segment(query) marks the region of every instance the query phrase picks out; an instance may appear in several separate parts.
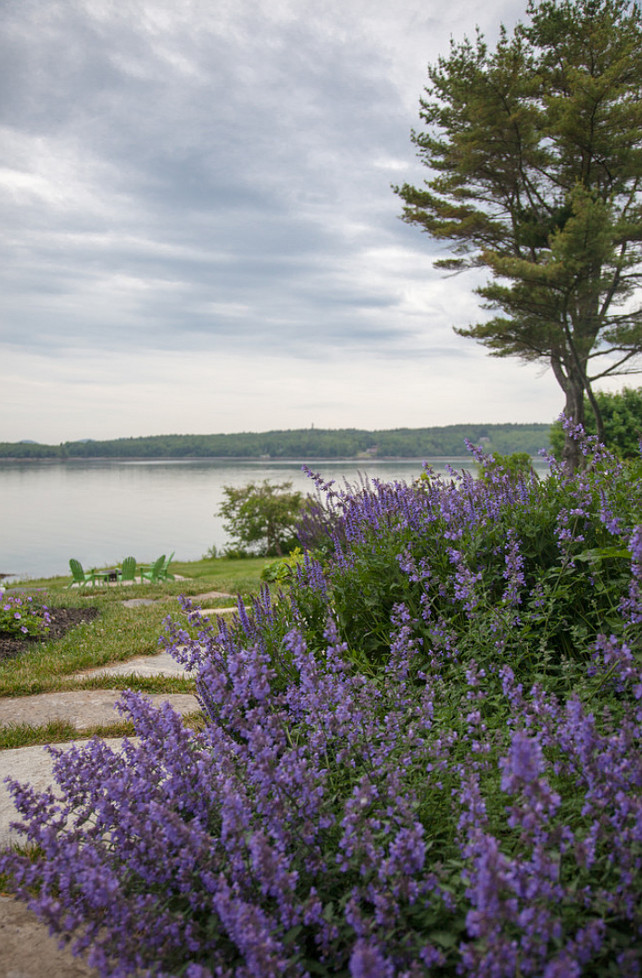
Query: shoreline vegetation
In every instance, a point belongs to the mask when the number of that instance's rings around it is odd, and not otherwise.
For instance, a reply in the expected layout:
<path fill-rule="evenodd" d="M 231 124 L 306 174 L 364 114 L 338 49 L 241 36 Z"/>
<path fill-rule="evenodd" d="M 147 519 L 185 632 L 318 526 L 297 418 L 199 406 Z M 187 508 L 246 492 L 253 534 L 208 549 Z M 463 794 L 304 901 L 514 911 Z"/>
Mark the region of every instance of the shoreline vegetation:
<path fill-rule="evenodd" d="M 102 440 L 88 439 L 49 445 L 32 441 L 0 442 L 0 460 L 4 462 L 98 460 L 140 460 L 187 459 L 253 461 L 314 459 L 357 460 L 389 460 L 427 458 L 455 458 L 467 456 L 466 442 L 481 446 L 485 452 L 495 452 L 504 455 L 520 452 L 534 456 L 550 445 L 550 425 L 541 423 L 526 424 L 465 424 L 419 428 L 402 428 L 372 431 L 350 428 L 277 430 L 260 433 L 193 435 L 163 435 Z"/>

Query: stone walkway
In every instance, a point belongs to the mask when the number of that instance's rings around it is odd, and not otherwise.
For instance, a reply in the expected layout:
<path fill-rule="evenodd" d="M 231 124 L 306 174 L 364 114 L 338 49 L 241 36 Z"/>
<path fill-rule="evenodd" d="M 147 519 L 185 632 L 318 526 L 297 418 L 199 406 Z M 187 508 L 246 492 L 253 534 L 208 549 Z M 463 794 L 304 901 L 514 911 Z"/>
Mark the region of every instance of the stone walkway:
<path fill-rule="evenodd" d="M 24 903 L 16 901 L 12 897 L 0 894 L 0 978 L 66 978 L 98 978 L 98 971 L 90 967 L 78 958 L 74 958 L 69 950 L 59 950 L 56 937 L 49 935 L 48 928 L 37 920 Z"/>
<path fill-rule="evenodd" d="M 0 978 L 87 978 L 98 978 L 98 972 L 70 954 L 70 950 L 58 950 L 56 938 L 49 936 L 48 930 L 23 903 L 0 892 Z M 72 724 L 80 735 L 91 726 L 121 723 L 123 718 L 113 707 L 121 695 L 118 689 L 70 691 L 0 699 L 0 727 L 22 724 L 41 726 L 53 720 L 63 720 Z M 34 746 L 0 751 L 0 848 L 20 839 L 20 835 L 10 828 L 10 823 L 19 818 L 3 780 L 8 776 L 43 790 L 52 784 L 52 758 L 43 746 Z M 84 679 L 90 676 L 190 676 L 167 652 L 151 656 L 139 656 L 129 660 L 75 674 L 71 678 Z M 199 711 L 198 699 L 190 694 L 152 694 L 153 703 L 169 702 L 182 716 Z M 201 609 L 201 615 L 206 618 L 235 611 L 236 607 Z M 194 598 L 195 602 L 232 597 L 227 594 L 214 591 Z M 149 598 L 124 601 L 129 606 L 152 603 Z M 117 750 L 123 738 L 105 738 Z M 71 746 L 69 742 L 57 746 Z"/>

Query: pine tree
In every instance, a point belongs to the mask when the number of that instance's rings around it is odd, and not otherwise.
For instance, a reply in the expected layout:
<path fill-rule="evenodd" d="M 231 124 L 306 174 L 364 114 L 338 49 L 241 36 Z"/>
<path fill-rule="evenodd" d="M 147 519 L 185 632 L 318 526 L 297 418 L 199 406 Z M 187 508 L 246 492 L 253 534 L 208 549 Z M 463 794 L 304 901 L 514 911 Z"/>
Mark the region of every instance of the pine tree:
<path fill-rule="evenodd" d="M 583 425 L 585 396 L 594 412 L 598 435 L 604 432 L 592 385 L 600 378 L 634 371 L 636 357 L 642 349 L 642 309 L 634 294 L 640 279 L 642 250 L 642 17 L 639 6 L 626 0 L 531 0 L 527 9 L 530 22 L 518 24 L 510 35 L 504 27 L 493 51 L 478 32 L 475 41 L 451 42 L 450 54 L 428 68 L 430 84 L 420 104 L 425 130 L 411 136 L 430 175 L 421 189 L 406 184 L 395 189 L 405 203 L 403 219 L 450 245 L 455 256 L 435 261 L 436 266 L 451 270 L 483 267 L 492 277 L 476 290 L 493 317 L 455 332 L 479 340 L 495 356 L 547 362 L 565 394 L 565 415 Z M 563 455 L 572 469 L 580 464 L 575 441 L 567 437 Z"/>

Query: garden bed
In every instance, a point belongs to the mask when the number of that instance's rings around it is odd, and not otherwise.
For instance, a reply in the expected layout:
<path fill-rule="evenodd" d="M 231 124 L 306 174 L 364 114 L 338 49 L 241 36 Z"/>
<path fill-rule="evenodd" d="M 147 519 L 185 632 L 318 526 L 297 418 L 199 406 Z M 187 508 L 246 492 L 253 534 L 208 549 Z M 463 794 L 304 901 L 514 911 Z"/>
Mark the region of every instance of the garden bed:
<path fill-rule="evenodd" d="M 15 658 L 40 646 L 43 641 L 58 640 L 71 629 L 82 623 L 94 620 L 99 615 L 99 609 L 92 606 L 80 608 L 70 607 L 48 608 L 50 619 L 50 625 L 45 635 L 32 637 L 0 632 L 0 661 L 11 659 Z"/>

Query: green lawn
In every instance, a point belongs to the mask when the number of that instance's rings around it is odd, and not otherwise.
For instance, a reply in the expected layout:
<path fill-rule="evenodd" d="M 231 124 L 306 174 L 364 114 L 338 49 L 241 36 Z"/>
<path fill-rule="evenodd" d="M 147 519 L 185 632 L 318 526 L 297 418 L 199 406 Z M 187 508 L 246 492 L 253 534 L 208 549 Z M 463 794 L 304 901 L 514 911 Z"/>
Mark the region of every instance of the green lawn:
<path fill-rule="evenodd" d="M 19 696 L 70 689 L 121 687 L 123 677 L 71 679 L 72 673 L 141 655 L 151 655 L 159 651 L 159 642 L 168 616 L 178 617 L 182 614 L 178 601 L 179 594 L 195 598 L 210 591 L 222 591 L 233 597 L 205 600 L 206 607 L 234 607 L 237 595 L 246 596 L 258 591 L 261 585 L 260 573 L 267 560 L 263 558 L 230 559 L 220 558 L 186 562 L 172 562 L 171 571 L 186 580 L 118 586 L 101 586 L 69 589 L 70 578 L 28 580 L 29 593 L 48 607 L 97 607 L 100 613 L 95 620 L 75 627 L 59 640 L 42 643 L 18 658 L 0 662 L 0 696 Z M 184 692 L 193 689 L 192 681 L 170 677 L 157 677 L 126 684 L 147 692 Z M 155 604 L 133 608 L 123 606 L 123 600 L 140 597 L 154 599 Z"/>

